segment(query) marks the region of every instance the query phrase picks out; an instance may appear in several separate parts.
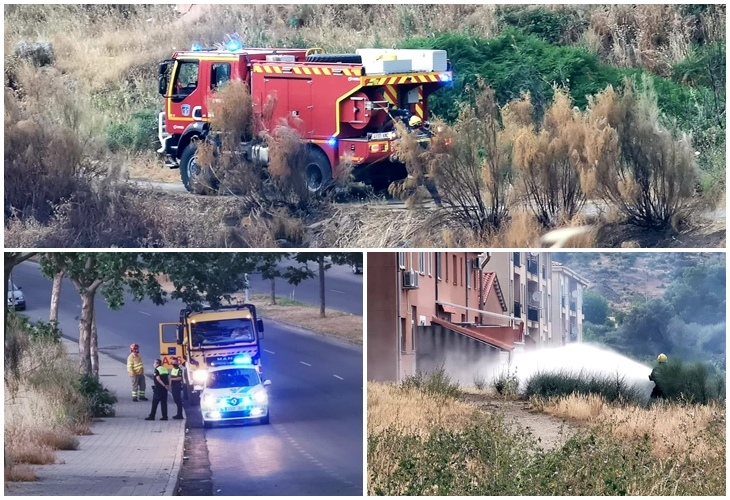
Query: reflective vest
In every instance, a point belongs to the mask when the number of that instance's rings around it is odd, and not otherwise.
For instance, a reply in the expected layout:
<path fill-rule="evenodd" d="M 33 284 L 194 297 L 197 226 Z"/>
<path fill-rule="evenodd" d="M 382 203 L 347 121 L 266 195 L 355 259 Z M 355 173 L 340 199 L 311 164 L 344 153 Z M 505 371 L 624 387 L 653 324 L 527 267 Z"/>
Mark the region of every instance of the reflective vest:
<path fill-rule="evenodd" d="M 128 358 L 127 363 L 127 369 L 130 375 L 140 375 L 144 374 L 144 370 L 143 365 L 142 358 L 138 355 L 134 353 L 131 353 Z"/>
<path fill-rule="evenodd" d="M 170 372 L 171 377 L 180 377 L 181 375 L 181 370 L 178 366 L 178 368 L 173 367 Z M 174 379 L 171 383 L 173 387 L 180 386 L 182 383 L 182 381 L 174 381 Z"/>

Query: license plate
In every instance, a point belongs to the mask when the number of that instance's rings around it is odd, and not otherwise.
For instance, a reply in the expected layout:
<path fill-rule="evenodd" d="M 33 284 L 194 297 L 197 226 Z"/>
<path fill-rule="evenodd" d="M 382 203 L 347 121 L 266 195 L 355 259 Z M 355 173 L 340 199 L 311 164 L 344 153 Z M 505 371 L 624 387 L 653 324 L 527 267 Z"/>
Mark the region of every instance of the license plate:
<path fill-rule="evenodd" d="M 383 140 L 390 139 L 390 132 L 386 132 L 388 133 L 372 133 L 370 137 L 372 141 L 373 140 Z"/>
<path fill-rule="evenodd" d="M 243 406 L 237 406 L 233 407 L 229 407 L 224 410 L 228 412 L 233 412 L 246 411 L 247 409 L 247 407 Z"/>

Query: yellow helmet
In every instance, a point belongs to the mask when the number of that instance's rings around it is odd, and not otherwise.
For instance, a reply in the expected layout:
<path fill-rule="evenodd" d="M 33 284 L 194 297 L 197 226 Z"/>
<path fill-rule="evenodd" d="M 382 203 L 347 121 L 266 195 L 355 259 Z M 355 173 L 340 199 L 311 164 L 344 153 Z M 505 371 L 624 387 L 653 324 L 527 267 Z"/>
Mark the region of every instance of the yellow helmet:
<path fill-rule="evenodd" d="M 661 353 L 657 358 L 657 360 L 659 363 L 663 363 L 667 361 L 667 357 L 665 354 Z"/>
<path fill-rule="evenodd" d="M 417 116 L 412 116 L 409 120 L 409 126 L 412 128 L 420 127 L 422 124 L 422 120 Z"/>

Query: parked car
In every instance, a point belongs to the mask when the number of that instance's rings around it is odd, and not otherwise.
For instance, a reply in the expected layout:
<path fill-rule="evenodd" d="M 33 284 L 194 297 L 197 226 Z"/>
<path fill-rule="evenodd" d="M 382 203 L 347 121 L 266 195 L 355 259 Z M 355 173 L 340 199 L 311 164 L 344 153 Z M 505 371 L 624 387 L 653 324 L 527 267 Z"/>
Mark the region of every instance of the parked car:
<path fill-rule="evenodd" d="M 26 310 L 26 300 L 24 295 L 20 287 L 16 286 L 14 283 L 8 282 L 8 293 L 7 306 L 15 309 L 16 310 Z"/>
<path fill-rule="evenodd" d="M 236 358 L 233 365 L 216 367 L 208 369 L 205 385 L 201 394 L 200 405 L 204 428 L 211 428 L 214 423 L 221 422 L 245 422 L 254 420 L 262 424 L 269 424 L 269 408 L 266 387 L 272 383 L 268 380 L 263 381 L 255 367 L 242 358 Z"/>

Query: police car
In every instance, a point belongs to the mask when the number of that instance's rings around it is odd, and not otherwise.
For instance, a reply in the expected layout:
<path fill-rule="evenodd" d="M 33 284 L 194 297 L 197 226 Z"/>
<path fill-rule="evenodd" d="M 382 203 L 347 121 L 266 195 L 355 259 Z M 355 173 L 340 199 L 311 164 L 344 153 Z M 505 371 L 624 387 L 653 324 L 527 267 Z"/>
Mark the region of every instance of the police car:
<path fill-rule="evenodd" d="M 268 396 L 265 388 L 272 383 L 268 380 L 262 382 L 259 374 L 248 356 L 243 355 L 234 359 L 234 364 L 225 366 L 213 367 L 208 370 L 204 388 L 201 394 L 200 405 L 204 427 L 210 429 L 215 422 L 245 422 L 255 420 L 262 424 L 269 424 L 269 415 Z"/>

